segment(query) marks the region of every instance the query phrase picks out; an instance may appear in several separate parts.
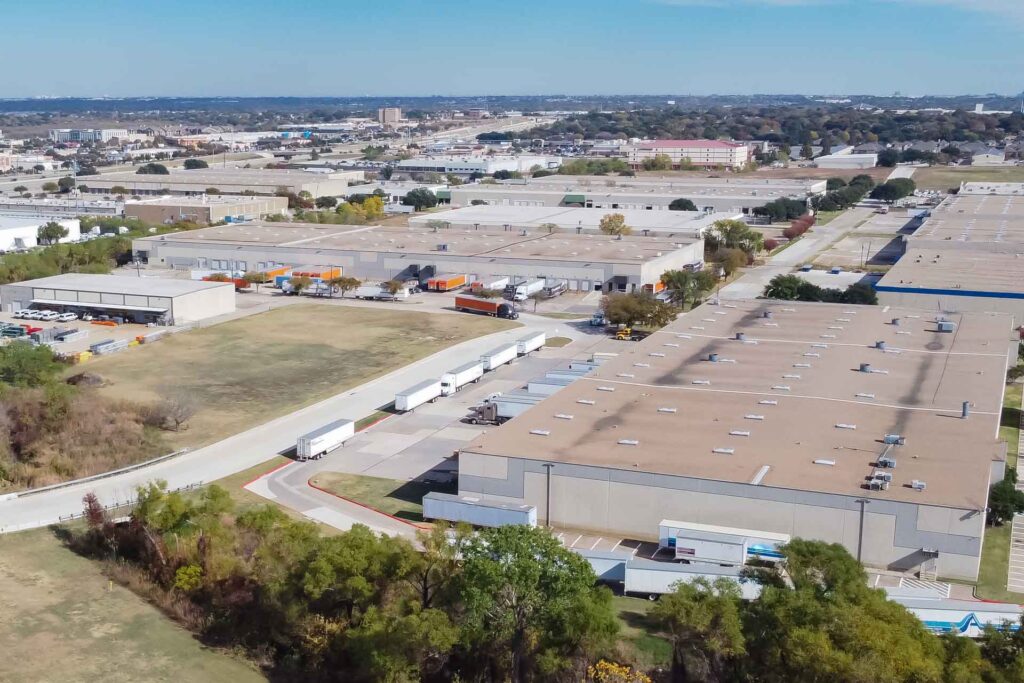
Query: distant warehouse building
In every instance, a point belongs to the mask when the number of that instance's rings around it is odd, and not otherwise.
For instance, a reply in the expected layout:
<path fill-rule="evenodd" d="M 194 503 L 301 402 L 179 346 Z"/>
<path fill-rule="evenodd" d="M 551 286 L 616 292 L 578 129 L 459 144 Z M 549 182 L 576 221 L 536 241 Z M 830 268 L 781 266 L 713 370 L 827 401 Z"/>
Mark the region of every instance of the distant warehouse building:
<path fill-rule="evenodd" d="M 658 282 L 665 271 L 701 264 L 703 257 L 703 240 L 686 236 L 668 237 L 622 237 L 524 231 L 373 227 L 259 222 L 224 226 L 137 239 L 132 243 L 136 256 L 150 264 L 179 269 L 209 269 L 221 271 L 264 271 L 279 265 L 339 266 L 344 274 L 365 280 L 417 279 L 423 281 L 437 274 L 465 274 L 470 281 L 496 275 L 519 279 L 546 278 L 566 280 L 571 290 L 636 291 Z"/>
<path fill-rule="evenodd" d="M 904 238 L 904 254 L 875 286 L 881 304 L 909 306 L 938 311 L 999 311 L 1014 314 L 1018 325 L 1024 322 L 1024 183 L 979 183 L 965 185 L 960 194 L 948 198 L 931 212 L 913 234 Z"/>
<path fill-rule="evenodd" d="M 100 314 L 123 317 L 136 323 L 183 324 L 233 312 L 235 308 L 235 292 L 233 283 L 210 282 L 157 278 L 142 278 L 108 275 L 84 274 L 64 274 L 0 286 L 0 305 L 5 312 L 35 307 L 64 312 Z"/>
<path fill-rule="evenodd" d="M 152 223 L 172 223 L 180 221 L 189 221 L 203 225 L 214 223 L 260 219 L 268 215 L 286 212 L 288 208 L 288 201 L 287 197 L 267 196 L 204 195 L 194 197 L 172 196 L 149 200 L 129 201 L 125 204 L 124 214 L 126 218 L 133 218 Z"/>
<path fill-rule="evenodd" d="M 739 169 L 747 165 L 752 158 L 748 145 L 717 140 L 670 140 L 664 139 L 639 142 L 628 147 L 628 164 L 635 169 L 641 169 L 645 161 L 653 160 L 658 156 L 667 156 L 670 160 L 673 168 L 692 166 L 707 168 L 719 167 L 733 169 Z"/>
<path fill-rule="evenodd" d="M 470 175 L 477 173 L 490 176 L 499 171 L 525 173 L 536 167 L 543 169 L 557 168 L 562 162 L 561 157 L 553 157 L 529 155 L 513 156 L 425 156 L 399 161 L 394 168 L 394 173 L 403 177 L 421 173 L 430 173 L 464 175 Z"/>
<path fill-rule="evenodd" d="M 634 209 L 611 210 L 588 208 L 557 208 L 497 205 L 478 205 L 411 217 L 409 221 L 410 226 L 426 228 L 439 222 L 450 228 L 477 230 L 547 230 L 550 225 L 562 232 L 589 233 L 600 234 L 600 220 L 611 214 L 619 214 L 623 216 L 633 235 L 656 235 L 667 236 L 676 235 L 698 239 L 717 220 L 739 218 L 738 214 L 723 213 L 713 214 L 691 211 L 674 211 L 652 212 Z"/>
<path fill-rule="evenodd" d="M 873 153 L 839 153 L 820 156 L 814 159 L 814 163 L 818 168 L 831 169 L 866 169 L 873 168 L 877 165 L 878 155 Z"/>
<path fill-rule="evenodd" d="M 67 235 L 59 240 L 62 242 L 75 241 L 81 237 L 80 230 L 80 220 L 51 215 L 46 213 L 34 215 L 27 215 L 21 212 L 10 213 L 0 213 L 0 251 L 17 251 L 30 249 L 39 245 L 38 234 L 39 228 L 50 222 L 55 222 L 62 226 L 67 231 Z"/>
<path fill-rule="evenodd" d="M 275 195 L 279 191 L 296 193 L 308 192 L 314 197 L 342 195 L 346 193 L 350 182 L 361 182 L 364 177 L 363 171 L 337 171 L 326 173 L 282 170 L 209 168 L 193 170 L 173 170 L 167 175 L 141 174 L 129 172 L 105 174 L 88 178 L 87 192 L 95 194 L 111 194 L 113 187 L 124 187 L 129 195 L 149 196 L 160 195 L 200 195 L 212 188 L 220 194 L 241 194 L 249 192 L 259 195 Z"/>
<path fill-rule="evenodd" d="M 1017 358 L 1009 315 L 966 312 L 941 321 L 918 310 L 759 300 L 703 305 L 611 359 L 498 428 L 488 430 L 459 451 L 459 495 L 537 507 L 537 518 L 560 528 L 589 530 L 628 539 L 658 539 L 660 520 L 722 527 L 839 543 L 868 566 L 972 581 L 978 577 L 990 486 L 1004 476 L 1006 448 L 998 436 L 1006 367 Z"/>

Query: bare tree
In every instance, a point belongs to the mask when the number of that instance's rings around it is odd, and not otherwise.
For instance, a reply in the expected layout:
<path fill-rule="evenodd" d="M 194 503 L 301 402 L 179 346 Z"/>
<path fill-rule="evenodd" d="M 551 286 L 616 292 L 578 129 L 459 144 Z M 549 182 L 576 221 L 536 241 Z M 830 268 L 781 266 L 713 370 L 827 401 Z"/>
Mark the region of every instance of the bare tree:
<path fill-rule="evenodd" d="M 150 407 L 147 417 L 147 423 L 161 429 L 179 431 L 184 427 L 197 410 L 197 403 L 191 395 L 183 391 L 175 391 L 165 395 L 158 403 Z"/>

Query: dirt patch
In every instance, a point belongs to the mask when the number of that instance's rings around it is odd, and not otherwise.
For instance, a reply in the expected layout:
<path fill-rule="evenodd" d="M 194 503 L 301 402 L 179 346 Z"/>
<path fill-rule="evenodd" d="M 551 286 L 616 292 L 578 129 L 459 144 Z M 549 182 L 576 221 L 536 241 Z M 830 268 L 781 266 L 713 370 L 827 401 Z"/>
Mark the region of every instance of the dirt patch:
<path fill-rule="evenodd" d="M 0 537 L 0 608 L 5 616 L 0 622 L 0 680 L 10 683 L 25 683 L 41 681 L 199 681 L 245 683 L 266 680 L 252 666 L 229 655 L 206 648 L 148 604 L 128 590 L 109 583 L 98 564 L 66 550 L 49 530 L 41 530 Z"/>
<path fill-rule="evenodd" d="M 479 316 L 439 316 L 426 313 L 300 303 L 212 327 L 174 335 L 153 345 L 90 362 L 89 371 L 102 377 L 109 384 L 97 390 L 105 396 L 151 404 L 169 392 L 184 392 L 194 401 L 197 410 L 186 431 L 167 433 L 172 448 L 202 446 L 316 402 L 466 340 L 517 326 L 512 322 Z"/>

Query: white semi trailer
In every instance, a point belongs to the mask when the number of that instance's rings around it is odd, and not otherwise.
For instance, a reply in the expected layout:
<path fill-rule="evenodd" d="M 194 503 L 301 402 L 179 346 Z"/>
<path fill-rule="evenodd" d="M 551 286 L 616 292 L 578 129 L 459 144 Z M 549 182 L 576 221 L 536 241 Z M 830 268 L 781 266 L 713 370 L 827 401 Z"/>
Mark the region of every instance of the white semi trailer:
<path fill-rule="evenodd" d="M 516 342 L 518 356 L 526 355 L 533 351 L 541 349 L 544 345 L 546 341 L 546 334 L 543 332 L 535 332 L 521 338 Z"/>
<path fill-rule="evenodd" d="M 423 518 L 459 522 L 463 522 L 482 527 L 498 527 L 508 525 L 518 525 L 537 526 L 537 511 L 533 505 L 516 504 L 472 496 L 462 496 L 432 492 L 423 496 Z"/>
<path fill-rule="evenodd" d="M 444 396 L 452 395 L 464 386 L 470 383 L 478 381 L 482 376 L 484 372 L 482 361 L 473 361 L 453 369 L 445 373 L 441 378 L 441 394 Z"/>
<path fill-rule="evenodd" d="M 441 383 L 441 379 L 430 379 L 419 383 L 403 391 L 396 394 L 395 401 L 395 409 L 400 412 L 405 412 L 410 411 L 423 404 L 434 401 L 442 395 Z"/>
<path fill-rule="evenodd" d="M 502 365 L 515 359 L 518 355 L 518 348 L 517 344 L 509 344 L 497 348 L 482 355 L 480 359 L 485 371 L 491 371 Z"/>
<path fill-rule="evenodd" d="M 339 447 L 355 434 L 355 424 L 353 420 L 342 419 L 331 423 L 298 438 L 296 449 L 296 456 L 299 461 L 306 461 L 312 459 L 319 459 L 331 451 Z"/>

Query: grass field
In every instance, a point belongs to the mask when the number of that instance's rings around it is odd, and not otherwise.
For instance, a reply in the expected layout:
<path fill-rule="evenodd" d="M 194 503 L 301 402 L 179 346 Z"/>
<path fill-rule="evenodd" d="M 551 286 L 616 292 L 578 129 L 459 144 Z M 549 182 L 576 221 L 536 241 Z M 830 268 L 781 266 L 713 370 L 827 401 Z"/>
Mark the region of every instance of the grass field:
<path fill-rule="evenodd" d="M 556 336 L 557 337 L 553 337 L 547 338 L 545 342 L 545 346 L 558 348 L 563 347 L 571 343 L 572 343 L 572 338 Z"/>
<path fill-rule="evenodd" d="M 1024 182 L 1024 166 L 1008 167 L 958 167 L 935 166 L 916 169 L 912 178 L 919 189 L 946 190 L 959 187 L 961 182 Z"/>
<path fill-rule="evenodd" d="M 649 670 L 655 667 L 668 667 L 671 662 L 671 645 L 665 638 L 651 634 L 654 630 L 647 615 L 654 603 L 645 599 L 623 596 L 613 596 L 613 604 L 620 626 L 620 644 L 625 650 L 624 654 L 633 658 L 636 666 L 643 670 Z"/>
<path fill-rule="evenodd" d="M 1000 431 L 1000 439 L 1007 441 L 1007 466 L 1017 468 L 1020 433 L 1021 402 L 1023 385 L 1015 382 L 1006 387 L 1001 418 Z"/>
<path fill-rule="evenodd" d="M 267 680 L 248 664 L 227 654 L 208 649 L 128 589 L 114 585 L 111 590 L 99 564 L 68 551 L 49 530 L 41 530 L 0 536 L 0 653 L 0 679 L 6 683 L 102 681 L 107 683 L 145 681 L 202 681 L 206 683 L 246 683 Z"/>
<path fill-rule="evenodd" d="M 460 316 L 339 306 L 296 304 L 212 327 L 174 335 L 156 344 L 88 363 L 88 371 L 99 375 L 110 384 L 98 390 L 107 396 L 145 403 L 156 402 L 164 392 L 185 393 L 198 407 L 186 430 L 166 434 L 172 448 L 204 445 L 316 402 L 466 340 L 517 326 L 511 322 L 483 316 Z"/>
<path fill-rule="evenodd" d="M 310 483 L 327 491 L 393 516 L 413 522 L 423 521 L 421 501 L 424 495 L 432 491 L 438 491 L 446 493 L 456 493 L 455 485 L 443 486 L 413 481 L 404 481 L 335 472 L 320 472 L 310 479 Z"/>

